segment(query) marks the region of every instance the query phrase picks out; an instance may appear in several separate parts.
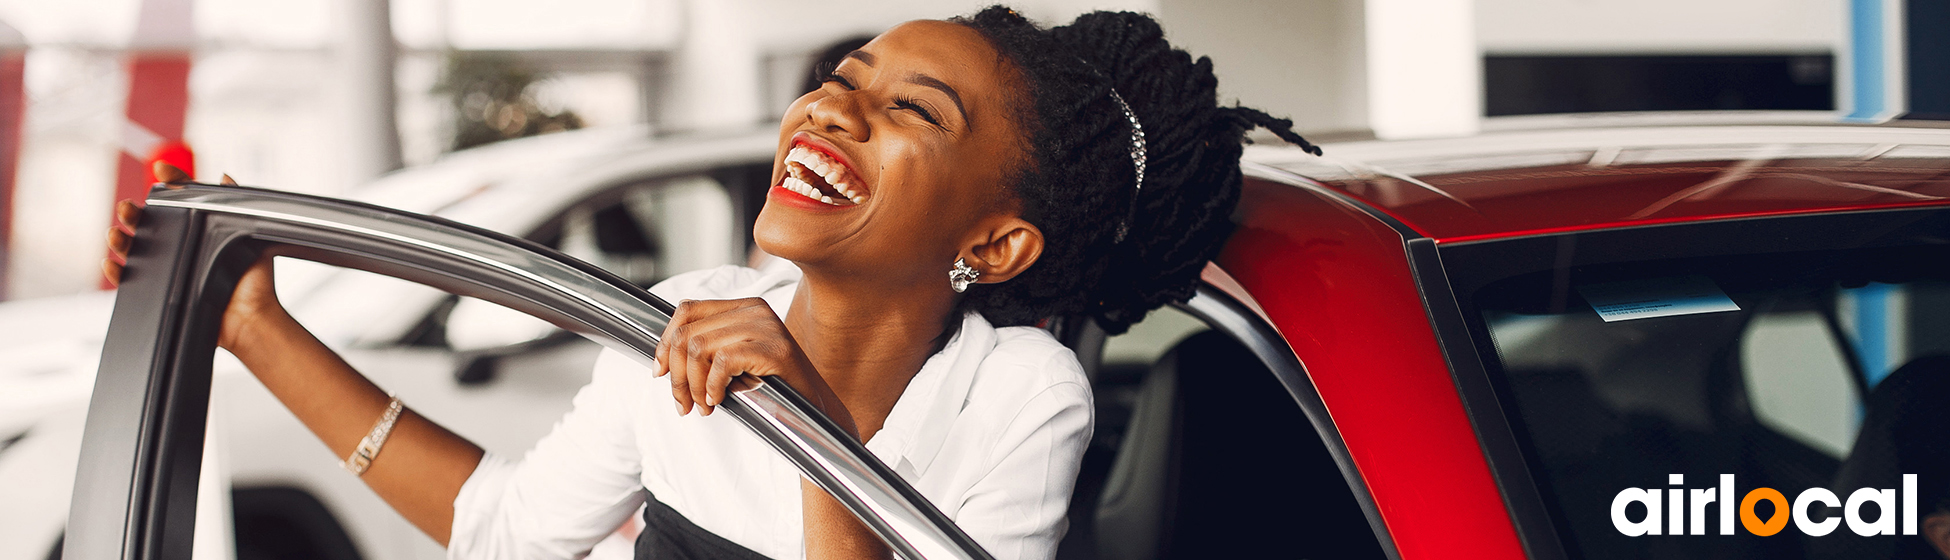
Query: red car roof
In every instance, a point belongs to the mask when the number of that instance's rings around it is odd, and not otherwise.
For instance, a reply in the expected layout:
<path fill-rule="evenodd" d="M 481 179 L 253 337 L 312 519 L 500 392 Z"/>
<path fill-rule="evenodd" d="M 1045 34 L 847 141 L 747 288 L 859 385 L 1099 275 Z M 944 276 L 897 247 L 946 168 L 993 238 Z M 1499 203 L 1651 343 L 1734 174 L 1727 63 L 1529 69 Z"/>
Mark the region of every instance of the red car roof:
<path fill-rule="evenodd" d="M 1579 130 L 1496 134 L 1469 138 L 1402 142 L 1368 142 L 1327 147 L 1327 158 L 1314 158 L 1292 150 L 1255 150 L 1249 157 L 1260 176 L 1296 174 L 1356 199 L 1430 238 L 1450 243 L 1572 231 L 1782 214 L 1831 212 L 1922 205 L 1950 205 L 1950 129 L 1828 126 L 1782 126 L 1778 127 L 1687 127 Z"/>

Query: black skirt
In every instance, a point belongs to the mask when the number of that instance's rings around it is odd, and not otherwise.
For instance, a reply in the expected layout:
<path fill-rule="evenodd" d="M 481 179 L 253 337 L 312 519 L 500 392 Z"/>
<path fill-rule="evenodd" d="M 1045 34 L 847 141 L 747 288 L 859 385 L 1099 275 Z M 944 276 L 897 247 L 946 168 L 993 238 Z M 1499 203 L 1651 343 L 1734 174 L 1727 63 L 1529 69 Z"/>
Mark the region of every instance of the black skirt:
<path fill-rule="evenodd" d="M 634 556 L 636 560 L 765 560 L 765 556 L 701 528 L 651 494 L 646 501 L 644 519 L 645 525 L 636 543 Z"/>

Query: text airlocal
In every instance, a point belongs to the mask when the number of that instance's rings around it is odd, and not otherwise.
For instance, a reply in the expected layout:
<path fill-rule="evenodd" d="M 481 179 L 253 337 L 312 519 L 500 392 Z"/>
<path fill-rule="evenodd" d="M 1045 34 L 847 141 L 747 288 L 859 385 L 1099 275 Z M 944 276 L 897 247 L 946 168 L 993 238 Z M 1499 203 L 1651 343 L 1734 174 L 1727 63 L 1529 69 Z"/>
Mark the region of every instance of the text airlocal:
<path fill-rule="evenodd" d="M 1856 534 L 1863 536 L 1897 535 L 1897 489 L 1864 488 L 1855 490 L 1844 500 L 1828 489 L 1810 488 L 1799 493 L 1790 504 L 1784 494 L 1772 488 L 1755 488 L 1745 493 L 1735 507 L 1724 507 L 1735 502 L 1735 475 L 1720 474 L 1718 488 L 1625 489 L 1616 495 L 1611 506 L 1611 519 L 1616 529 L 1625 536 L 1670 535 L 1705 535 L 1708 521 L 1707 506 L 1716 504 L 1717 535 L 1734 535 L 1736 511 L 1741 525 L 1748 533 L 1765 537 L 1780 533 L 1791 520 L 1796 529 L 1810 536 L 1827 536 L 1844 523 Z M 1902 477 L 1900 519 L 1902 535 L 1917 535 L 1917 475 L 1905 473 Z M 1841 515 L 1827 514 L 1816 520 L 1809 510 L 1816 504 L 1841 509 Z M 1628 507 L 1634 503 L 1644 505 L 1646 512 L 1642 520 L 1628 519 Z M 1773 503 L 1773 511 L 1767 519 L 1760 519 L 1756 506 L 1764 501 Z M 1864 520 L 1864 510 L 1869 503 L 1876 505 L 1875 520 Z M 1684 485 L 1683 474 L 1670 474 L 1669 486 Z"/>

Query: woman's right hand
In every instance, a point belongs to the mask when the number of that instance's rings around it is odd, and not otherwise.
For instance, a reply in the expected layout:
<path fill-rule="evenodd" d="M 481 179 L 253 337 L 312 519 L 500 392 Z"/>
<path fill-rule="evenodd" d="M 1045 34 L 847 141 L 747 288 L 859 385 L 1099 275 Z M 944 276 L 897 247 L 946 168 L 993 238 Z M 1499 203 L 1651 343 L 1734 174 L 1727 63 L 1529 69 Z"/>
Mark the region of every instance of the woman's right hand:
<path fill-rule="evenodd" d="M 280 314 L 285 312 L 276 298 L 271 255 L 265 255 L 252 265 L 240 279 L 224 315 L 218 341 L 219 346 L 234 352 L 237 345 L 246 338 L 251 326 L 256 325 L 267 313 Z M 118 286 L 132 246 L 137 226 L 142 218 L 143 207 L 134 200 L 122 200 L 117 203 L 114 213 L 114 225 L 108 233 L 109 256 L 104 259 L 102 265 L 104 275 L 110 286 Z M 153 171 L 160 182 L 175 185 L 189 182 L 187 175 L 175 167 L 163 162 L 157 162 Z M 236 185 L 235 181 L 225 174 L 220 182 L 225 185 Z"/>

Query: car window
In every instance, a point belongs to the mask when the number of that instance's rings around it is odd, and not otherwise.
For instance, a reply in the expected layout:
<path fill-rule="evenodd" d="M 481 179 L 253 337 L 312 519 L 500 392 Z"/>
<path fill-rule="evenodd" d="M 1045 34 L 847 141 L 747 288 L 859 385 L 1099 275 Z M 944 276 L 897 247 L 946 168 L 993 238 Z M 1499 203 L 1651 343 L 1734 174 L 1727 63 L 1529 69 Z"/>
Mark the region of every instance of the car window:
<path fill-rule="evenodd" d="M 1861 397 L 1840 331 L 1819 311 L 1801 310 L 1755 312 L 1740 339 L 1741 378 L 1755 418 L 1766 426 L 1838 459 L 1847 455 L 1859 426 Z M 1846 298 L 1849 290 L 1837 295 Z"/>
<path fill-rule="evenodd" d="M 1944 417 L 1928 411 L 1950 409 L 1950 333 L 1936 318 L 1950 313 L 1943 291 L 1950 274 L 1950 245 L 1927 244 L 1602 263 L 1512 277 L 1486 285 L 1468 298 L 1495 349 L 1486 361 L 1564 544 L 1573 558 L 1895 558 L 1922 541 L 1914 535 L 1861 535 L 1918 515 L 1931 515 L 1950 492 L 1950 457 L 1937 452 Z M 1849 498 L 1862 489 L 1889 491 L 1887 506 Z"/>
<path fill-rule="evenodd" d="M 740 262 L 742 246 L 732 198 L 725 185 L 708 175 L 692 175 L 637 183 L 604 190 L 571 205 L 549 218 L 527 238 L 599 267 L 646 288 L 674 274 Z M 410 331 L 376 329 L 376 335 L 414 345 L 441 347 L 463 351 L 487 350 L 502 354 L 528 349 L 515 346 L 551 335 L 549 326 L 518 312 L 497 312 L 494 305 L 472 298 L 449 296 L 443 301 L 421 297 L 415 302 L 439 304 L 417 314 Z M 403 281 L 356 271 L 352 274 L 380 278 L 376 282 L 397 284 Z"/>
<path fill-rule="evenodd" d="M 1232 334 L 1220 331 L 1189 310 L 1169 307 L 1155 311 L 1124 333 L 1106 339 L 1092 388 L 1097 407 L 1095 433 L 1085 457 L 1070 512 L 1070 529 L 1056 557 L 1128 560 L 1180 557 L 1277 557 L 1382 558 L 1383 554 L 1371 526 L 1335 460 L 1294 397 L 1262 359 Z M 1242 306 L 1228 308 L 1208 304 L 1223 295 L 1205 291 L 1200 313 L 1226 313 L 1237 323 L 1260 320 Z"/>
<path fill-rule="evenodd" d="M 700 175 L 636 184 L 604 192 L 569 207 L 542 229 L 528 237 L 645 286 L 677 273 L 735 263 L 741 259 L 731 197 L 724 185 L 709 177 Z"/>

